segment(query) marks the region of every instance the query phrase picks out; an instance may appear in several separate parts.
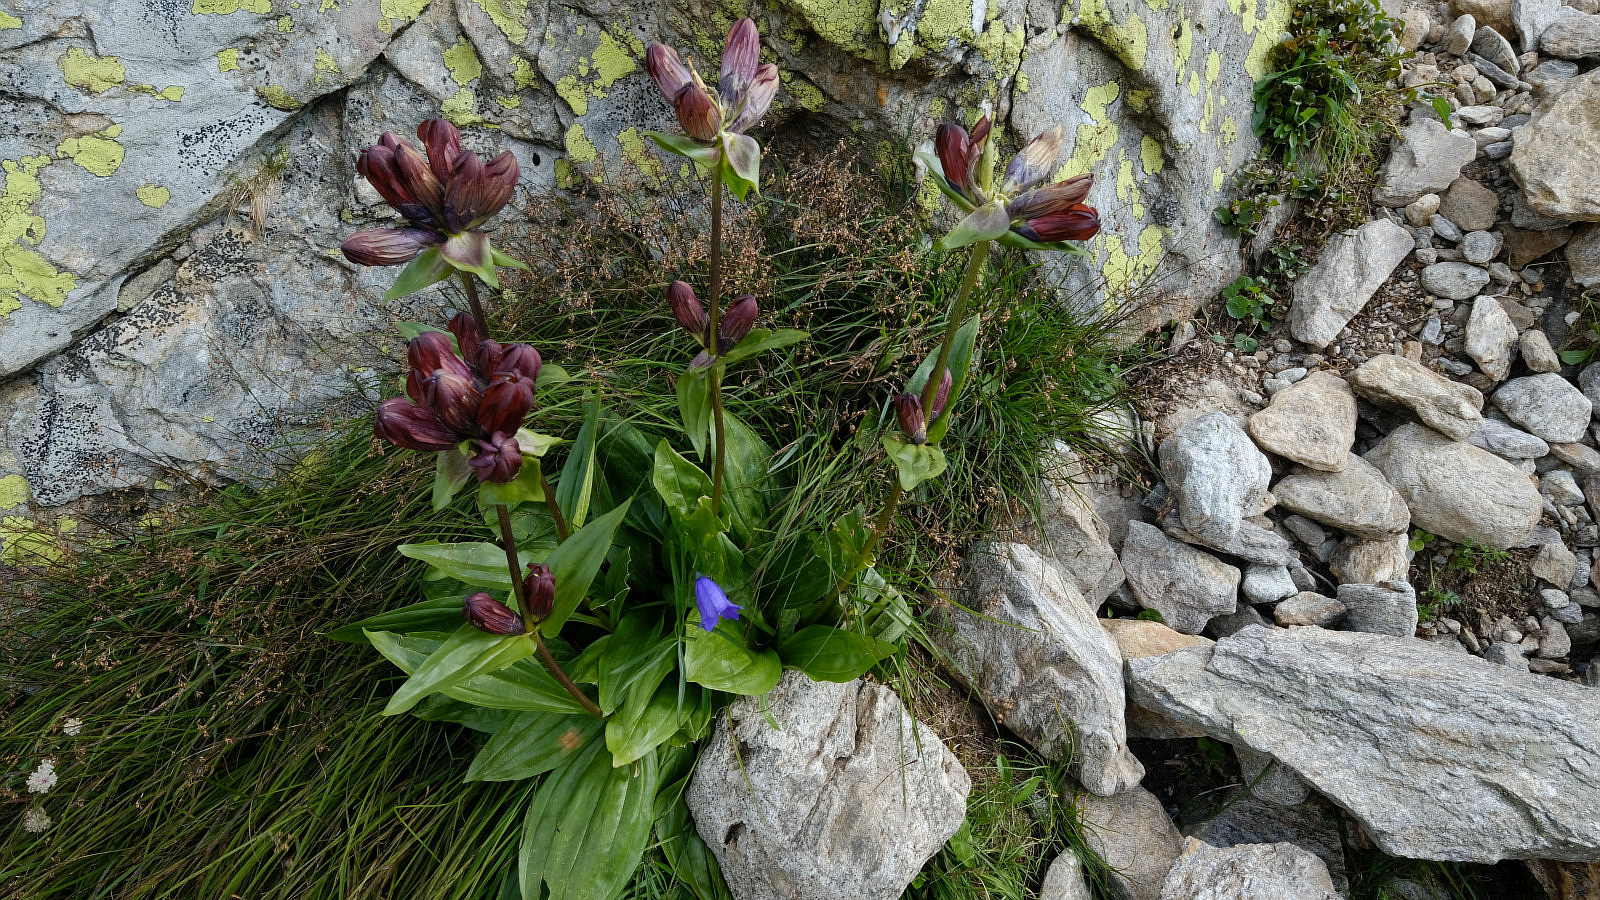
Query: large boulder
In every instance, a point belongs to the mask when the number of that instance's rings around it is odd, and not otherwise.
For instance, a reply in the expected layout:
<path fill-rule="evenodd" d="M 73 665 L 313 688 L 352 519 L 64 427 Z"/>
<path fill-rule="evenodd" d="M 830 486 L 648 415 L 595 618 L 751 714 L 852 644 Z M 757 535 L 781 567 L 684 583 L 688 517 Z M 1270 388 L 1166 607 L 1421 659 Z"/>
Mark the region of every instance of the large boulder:
<path fill-rule="evenodd" d="M 1519 129 L 1509 163 L 1510 172 L 1522 188 L 1532 209 L 1542 216 L 1571 221 L 1600 221 L 1600 68 L 1571 79 L 1562 90 L 1546 97 L 1536 108 L 1530 121 Z"/>
<path fill-rule="evenodd" d="M 1328 472 L 1299 468 L 1279 481 L 1272 489 L 1280 507 L 1354 535 L 1375 539 L 1405 531 L 1410 521 L 1410 514 L 1404 499 L 1385 479 L 1381 472 L 1361 457 L 1347 453 L 1348 462 L 1341 472 Z"/>
<path fill-rule="evenodd" d="M 1463 131 L 1449 129 L 1436 119 L 1419 119 L 1408 126 L 1396 141 L 1380 174 L 1379 185 L 1373 190 L 1373 199 L 1378 204 L 1391 207 L 1402 207 L 1428 194 L 1446 190 L 1459 176 L 1462 168 L 1473 160 L 1476 154 L 1476 141 Z"/>
<path fill-rule="evenodd" d="M 1339 895 L 1335 890 L 1326 865 L 1315 855 L 1290 843 L 1244 844 L 1218 848 L 1191 837 L 1187 839 L 1182 854 L 1169 872 L 1162 888 L 1161 900 L 1338 900 Z"/>
<path fill-rule="evenodd" d="M 1347 380 L 1354 392 L 1381 406 L 1407 410 L 1433 429 L 1458 440 L 1465 440 L 1481 427 L 1483 398 L 1481 393 L 1473 387 L 1448 379 L 1414 361 L 1398 355 L 1384 354 L 1369 359 L 1350 373 Z"/>
<path fill-rule="evenodd" d="M 1525 540 L 1542 514 L 1542 499 L 1528 477 L 1510 463 L 1478 447 L 1450 439 L 1424 426 L 1408 423 L 1396 429 L 1365 456 L 1408 503 L 1413 525 L 1457 543 L 1468 539 L 1485 546 L 1502 549 L 1514 546 Z"/>
<path fill-rule="evenodd" d="M 968 775 L 934 732 L 914 719 L 888 687 L 865 682 L 819 683 L 791 670 L 765 698 L 740 698 L 722 715 L 697 764 L 685 797 L 699 834 L 715 855 L 733 896 L 742 900 L 780 896 L 794 900 L 833 900 L 842 896 L 887 900 L 899 897 L 917 873 L 963 823 L 971 784 Z"/>
<path fill-rule="evenodd" d="M 1493 862 L 1508 858 L 1600 861 L 1600 751 L 1600 720 L 1593 714 L 1593 691 L 1580 685 L 1528 675 L 1420 640 L 1383 635 L 1302 628 L 1275 631 L 1253 626 L 1220 641 L 1212 648 L 1192 648 L 1126 663 L 1129 688 L 1135 703 L 1214 737 L 1271 755 L 1357 819 L 1374 842 L 1388 854 L 1415 858 Z"/>
<path fill-rule="evenodd" d="M 1100 625 L 1093 608 L 1058 569 L 1025 544 L 998 544 L 970 558 L 963 607 L 950 607 L 928 633 L 944 649 L 955 675 L 970 687 L 1005 726 L 1047 755 L 1072 754 L 1082 784 L 1096 793 L 1111 794 L 1138 783 L 1145 770 L 1128 749 L 1124 716 L 1125 702 L 1117 644 Z"/>
<path fill-rule="evenodd" d="M 1038 512 L 1038 526 L 1042 541 L 1039 548 L 1042 554 L 1058 564 L 1069 580 L 1091 604 L 1098 605 L 1123 583 L 1124 574 L 1112 544 L 1110 528 L 1097 512 L 1090 495 L 1094 488 L 1079 456 L 1059 442 L 1042 461 L 1043 475 Z"/>

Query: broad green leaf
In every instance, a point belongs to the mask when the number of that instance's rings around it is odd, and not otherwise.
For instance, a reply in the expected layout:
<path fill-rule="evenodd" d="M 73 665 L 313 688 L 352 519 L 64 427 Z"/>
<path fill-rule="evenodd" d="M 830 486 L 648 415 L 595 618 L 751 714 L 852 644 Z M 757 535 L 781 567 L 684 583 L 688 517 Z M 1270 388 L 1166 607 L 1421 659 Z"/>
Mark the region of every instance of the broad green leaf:
<path fill-rule="evenodd" d="M 996 200 L 972 212 L 952 229 L 937 245 L 939 250 L 947 251 L 982 241 L 999 239 L 1010 230 L 1011 217 L 1003 200 Z"/>
<path fill-rule="evenodd" d="M 709 497 L 712 492 L 711 478 L 697 466 L 679 454 L 664 439 L 657 445 L 652 474 L 652 481 L 657 493 L 666 504 L 673 517 L 680 520 L 692 515 L 701 497 Z"/>
<path fill-rule="evenodd" d="M 767 601 L 779 607 L 790 608 L 803 606 L 820 599 L 831 589 L 836 579 L 827 559 L 819 549 L 820 535 L 805 534 L 799 536 L 776 556 L 763 575 L 762 582 Z"/>
<path fill-rule="evenodd" d="M 453 349 L 459 355 L 459 345 L 454 335 L 446 329 L 424 323 L 409 321 L 399 321 L 395 326 L 397 331 L 408 341 L 413 339 L 426 332 L 439 332 L 448 335 Z"/>
<path fill-rule="evenodd" d="M 440 645 L 397 691 L 385 708 L 382 714 L 392 716 L 408 711 L 426 696 L 459 684 L 472 677 L 497 671 L 534 653 L 534 641 L 527 635 L 510 636 L 487 634 L 465 623 Z M 369 640 L 380 632 L 369 632 Z"/>
<path fill-rule="evenodd" d="M 732 900 L 716 858 L 698 834 L 682 796 L 687 777 L 683 781 L 662 790 L 663 795 L 672 792 L 673 798 L 657 820 L 655 826 L 658 842 L 669 866 L 681 882 L 691 890 L 696 900 Z"/>
<path fill-rule="evenodd" d="M 441 691 L 443 695 L 473 705 L 494 709 L 586 714 L 584 708 L 536 661 L 524 659 L 496 672 L 476 676 Z M 406 636 L 373 630 L 367 634 L 368 641 L 383 655 L 408 675 L 417 671 L 442 644 L 442 640 L 414 635 Z"/>
<path fill-rule="evenodd" d="M 745 643 L 745 639 L 724 622 L 710 633 L 694 625 L 686 626 L 685 677 L 690 681 L 715 690 L 754 696 L 764 694 L 777 684 L 782 671 L 782 663 L 777 653 L 771 649 L 753 650 Z"/>
<path fill-rule="evenodd" d="M 858 610 L 858 629 L 886 642 L 897 642 L 909 629 L 912 622 L 912 614 L 903 594 L 899 590 L 888 584 L 875 568 L 869 566 L 858 576 L 852 593 L 853 603 Z"/>
<path fill-rule="evenodd" d="M 684 135 L 662 133 L 646 129 L 645 133 L 662 149 L 671 153 L 687 157 L 703 168 L 709 170 L 716 166 L 721 156 L 721 149 L 713 144 L 706 144 Z"/>
<path fill-rule="evenodd" d="M 511 267 L 526 272 L 532 272 L 529 266 L 505 254 L 491 245 L 490 252 L 493 265 Z"/>
<path fill-rule="evenodd" d="M 660 684 L 652 691 L 636 691 L 606 723 L 605 740 L 616 766 L 627 765 L 649 753 L 677 733 L 682 721 L 699 703 L 700 688 L 690 685 L 681 693 L 676 678 Z"/>
<path fill-rule="evenodd" d="M 724 425 L 727 448 L 725 467 L 724 499 L 729 513 L 733 532 L 745 546 L 766 521 L 768 507 L 766 497 L 770 484 L 769 468 L 773 451 L 749 426 L 736 416 L 727 413 Z"/>
<path fill-rule="evenodd" d="M 886 433 L 880 439 L 889 457 L 897 466 L 899 481 L 903 490 L 911 491 L 924 482 L 936 478 L 946 470 L 947 465 L 945 457 L 940 449 L 930 444 L 911 444 Z"/>
<path fill-rule="evenodd" d="M 759 196 L 759 177 L 761 150 L 757 140 L 747 135 L 725 132 L 722 137 L 724 150 L 721 177 L 741 202 L 745 201 L 749 191 L 754 189 Z"/>
<path fill-rule="evenodd" d="M 641 612 L 629 614 L 619 622 L 598 665 L 599 704 L 608 714 L 622 704 L 637 684 L 647 682 L 640 692 L 648 696 L 676 663 L 676 641 L 673 637 L 659 635 L 658 616 Z"/>
<path fill-rule="evenodd" d="M 792 329 L 752 329 L 735 347 L 720 356 L 721 361 L 726 365 L 731 365 L 754 356 L 766 350 L 783 348 L 809 338 L 808 332 Z"/>
<path fill-rule="evenodd" d="M 427 600 L 389 611 L 346 625 L 329 632 L 327 636 L 334 640 L 351 643 L 368 643 L 366 632 L 392 632 L 402 634 L 419 631 L 451 632 L 460 626 L 464 601 L 461 596 L 452 595 Z"/>
<path fill-rule="evenodd" d="M 609 551 L 617 528 L 625 517 L 629 503 L 625 501 L 617 507 L 570 534 L 546 559 L 556 583 L 554 605 L 551 615 L 539 626 L 546 637 L 556 636 L 586 595 Z"/>
<path fill-rule="evenodd" d="M 510 590 L 512 585 L 505 551 L 497 544 L 485 542 L 466 542 L 446 544 L 435 542 L 404 544 L 395 548 L 404 556 L 428 563 L 433 568 L 428 577 L 450 577 L 474 587 Z M 519 572 L 524 561 L 519 559 Z"/>
<path fill-rule="evenodd" d="M 475 756 L 465 776 L 464 781 L 510 781 L 533 777 L 555 769 L 591 744 L 599 741 L 603 720 L 589 715 L 573 715 L 542 712 L 520 712 L 513 714 Z"/>
<path fill-rule="evenodd" d="M 613 767 L 610 752 L 596 740 L 567 763 L 545 777 L 527 811 L 519 859 L 519 879 L 523 898 L 541 898 L 541 882 L 548 891 L 548 900 L 613 900 L 630 882 L 649 840 L 654 798 L 659 785 L 658 764 L 655 754 L 646 755 L 633 766 Z"/>
<path fill-rule="evenodd" d="M 483 733 L 492 735 L 500 731 L 515 713 L 505 710 L 483 708 L 451 698 L 443 694 L 435 694 L 426 698 L 411 711 L 413 716 L 424 721 L 451 722 Z"/>
<path fill-rule="evenodd" d="M 980 316 L 973 315 L 957 329 L 947 366 L 952 375 L 952 386 L 945 406 L 940 417 L 928 427 L 928 441 L 936 445 L 947 431 L 956 404 L 969 377 L 974 348 L 980 325 Z M 938 352 L 937 346 L 924 360 L 908 383 L 907 391 L 920 395 L 937 360 Z"/>
<path fill-rule="evenodd" d="M 472 472 L 465 455 L 457 447 L 437 452 L 435 477 L 432 489 L 432 504 L 434 511 L 441 511 L 449 504 L 471 476 Z"/>
<path fill-rule="evenodd" d="M 557 364 L 546 361 L 542 365 L 536 378 L 535 383 L 536 392 L 541 392 L 553 387 L 570 382 L 572 377 L 565 368 Z"/>
<path fill-rule="evenodd" d="M 525 456 L 516 477 L 506 483 L 480 482 L 478 490 L 478 503 L 481 509 L 489 512 L 499 505 L 504 505 L 511 509 L 524 502 L 542 503 L 545 497 L 542 485 L 542 471 L 540 461 L 537 457 Z"/>
<path fill-rule="evenodd" d="M 422 290 L 449 277 L 453 269 L 443 257 L 439 247 L 432 247 L 422 253 L 405 266 L 394 283 L 383 295 L 384 301 L 393 301 Z"/>
<path fill-rule="evenodd" d="M 703 459 L 707 458 L 706 449 L 709 443 L 712 424 L 712 411 L 709 386 L 709 368 L 703 369 L 692 369 L 680 374 L 676 387 L 680 413 L 686 433 L 697 454 Z"/>
<path fill-rule="evenodd" d="M 596 445 L 599 434 L 599 403 L 591 399 L 587 404 L 585 418 L 562 470 L 559 482 L 555 490 L 557 501 L 572 528 L 581 528 L 587 520 L 593 492 L 597 466 L 595 459 Z"/>
<path fill-rule="evenodd" d="M 712 512 L 710 497 L 701 497 L 693 513 L 677 522 L 676 537 L 680 547 L 688 556 L 694 569 L 701 574 L 708 576 L 720 584 L 727 579 L 729 567 L 724 542 L 724 533 L 727 527 L 723 519 Z"/>
<path fill-rule="evenodd" d="M 850 631 L 823 625 L 812 625 L 799 630 L 778 646 L 778 653 L 785 666 L 798 669 L 816 681 L 847 682 L 859 677 L 883 659 L 893 654 L 895 649 L 892 644 Z"/>

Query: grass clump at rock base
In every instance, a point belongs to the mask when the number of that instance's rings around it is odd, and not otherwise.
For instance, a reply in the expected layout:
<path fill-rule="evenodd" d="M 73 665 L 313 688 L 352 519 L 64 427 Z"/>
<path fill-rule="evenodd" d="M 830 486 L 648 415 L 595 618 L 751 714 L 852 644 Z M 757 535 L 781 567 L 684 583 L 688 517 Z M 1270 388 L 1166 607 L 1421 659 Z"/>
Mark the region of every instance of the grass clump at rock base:
<path fill-rule="evenodd" d="M 531 783 L 465 785 L 460 778 L 481 737 L 457 725 L 377 715 L 401 676 L 369 648 L 333 642 L 326 631 L 415 598 L 424 569 L 393 552 L 397 543 L 470 538 L 461 508 L 435 515 L 427 501 L 432 472 L 418 456 L 380 452 L 363 421 L 303 448 L 303 464 L 269 484 L 208 491 L 141 530 L 109 524 L 97 545 L 71 548 L 60 561 L 11 580 L 0 602 L 0 763 L 8 774 L 2 796 L 18 814 L 0 835 L 0 898 L 498 898 L 504 895 Z M 758 294 L 771 324 L 809 329 L 813 337 L 780 361 L 747 367 L 728 387 L 729 408 L 768 427 L 798 485 L 787 522 L 826 522 L 860 502 L 874 509 L 888 470 L 874 441 L 888 394 L 927 351 L 943 323 L 935 320 L 960 272 L 920 249 L 921 217 L 851 172 L 838 153 L 790 172 L 784 184 L 730 228 L 735 289 Z M 1005 259 L 989 275 L 983 312 L 1005 326 L 986 330 L 978 388 L 945 444 L 955 475 L 908 501 L 883 563 L 909 589 L 949 570 L 991 506 L 1031 500 L 1040 442 L 1055 436 L 1081 440 L 1084 421 L 1118 396 L 1113 322 L 1077 322 L 1018 260 Z M 700 234 L 629 200 L 628 190 L 596 188 L 576 199 L 535 202 L 525 235 L 505 234 L 502 246 L 535 268 L 494 307 L 498 325 L 603 391 L 599 399 L 618 415 L 640 423 L 663 420 L 677 403 L 660 337 L 670 332 L 663 275 L 704 264 Z M 1043 784 L 1012 762 L 1011 781 L 975 792 L 969 856 L 941 854 L 924 883 L 950 885 L 966 869 L 1016 870 L 1018 885 L 1035 879 L 1058 826 L 1014 842 L 1009 817 L 982 812 Z M 654 851 L 628 893 L 636 898 L 689 896 Z M 577 425 L 584 398 L 552 393 L 534 411 L 548 432 Z M 25 792 L 22 779 L 43 759 L 54 759 L 60 782 L 44 794 Z M 40 834 L 22 828 L 23 811 L 38 809 L 50 822 Z M 991 896 L 973 885 L 927 896 Z M 902 653 L 885 671 L 914 671 L 919 664 Z"/>

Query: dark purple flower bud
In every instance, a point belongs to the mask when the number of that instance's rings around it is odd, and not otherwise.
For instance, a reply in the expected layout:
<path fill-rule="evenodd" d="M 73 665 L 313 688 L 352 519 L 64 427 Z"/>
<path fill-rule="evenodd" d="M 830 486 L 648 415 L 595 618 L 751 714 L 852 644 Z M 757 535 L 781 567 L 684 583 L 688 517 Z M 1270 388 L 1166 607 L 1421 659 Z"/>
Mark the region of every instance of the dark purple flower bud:
<path fill-rule="evenodd" d="M 974 126 L 969 137 L 971 151 L 974 161 L 982 150 L 982 146 L 990 133 L 992 124 L 990 118 L 985 114 Z"/>
<path fill-rule="evenodd" d="M 506 351 L 506 347 L 495 340 L 489 339 L 479 343 L 476 349 L 468 357 L 470 364 L 480 373 L 490 375 L 498 369 L 501 359 Z"/>
<path fill-rule="evenodd" d="M 417 200 L 399 177 L 395 165 L 395 149 L 402 144 L 392 133 L 386 132 L 375 145 L 362 151 L 356 164 L 357 172 L 368 181 L 386 202 L 404 215 L 407 207 L 418 207 Z"/>
<path fill-rule="evenodd" d="M 935 150 L 944 171 L 944 177 L 955 189 L 968 196 L 972 194 L 971 173 L 975 160 L 967 133 L 961 126 L 951 123 L 944 123 L 937 128 L 935 139 Z"/>
<path fill-rule="evenodd" d="M 485 337 L 476 320 L 470 313 L 463 311 L 457 313 L 446 327 L 454 336 L 461 356 L 472 365 L 477 366 L 475 358 L 479 348 Z"/>
<path fill-rule="evenodd" d="M 444 186 L 431 170 L 425 157 L 409 144 L 401 143 L 394 151 L 394 167 L 398 178 L 420 206 L 427 210 L 429 219 L 425 224 L 437 226 L 443 222 Z"/>
<path fill-rule="evenodd" d="M 947 367 L 943 372 L 940 382 L 935 394 L 930 412 L 931 418 L 936 421 L 940 418 L 948 402 L 953 383 L 952 373 Z"/>
<path fill-rule="evenodd" d="M 687 85 L 692 84 L 692 79 L 688 69 L 682 62 L 678 54 L 674 49 L 658 43 L 651 43 L 646 54 L 647 70 L 664 96 L 669 102 L 674 100 L 679 92 Z"/>
<path fill-rule="evenodd" d="M 478 413 L 484 397 L 472 379 L 447 370 L 440 370 L 424 380 L 421 385 L 422 405 L 431 411 L 440 421 L 460 434 L 470 436 L 478 433 Z"/>
<path fill-rule="evenodd" d="M 555 594 L 555 580 L 547 565 L 529 563 L 528 573 L 523 582 L 528 616 L 536 622 L 548 617 L 553 609 Z"/>
<path fill-rule="evenodd" d="M 668 299 L 674 315 L 681 326 L 693 336 L 702 346 L 706 345 L 709 320 L 706 310 L 696 297 L 692 288 L 684 281 L 673 281 L 668 287 Z"/>
<path fill-rule="evenodd" d="M 751 295 L 743 295 L 736 299 L 725 311 L 719 323 L 718 334 L 718 348 L 720 353 L 726 353 L 739 343 L 751 330 L 759 311 L 756 299 Z"/>
<path fill-rule="evenodd" d="M 526 415 L 533 405 L 534 395 L 533 380 L 515 373 L 499 374 L 484 392 L 476 413 L 476 421 L 485 433 L 514 434 L 521 426 Z"/>
<path fill-rule="evenodd" d="M 708 142 L 716 139 L 722 123 L 720 106 L 699 85 L 691 83 L 680 90 L 673 100 L 675 113 L 686 134 L 697 140 Z"/>
<path fill-rule="evenodd" d="M 426 120 L 419 125 L 417 135 L 422 141 L 428 158 L 430 169 L 440 181 L 446 181 L 450 176 L 457 156 L 461 153 L 460 140 L 460 133 L 456 126 L 445 119 L 434 118 Z"/>
<path fill-rule="evenodd" d="M 750 18 L 741 18 L 733 24 L 728 34 L 722 61 L 718 90 L 724 103 L 734 106 L 755 78 L 759 60 L 760 45 L 757 28 Z"/>
<path fill-rule="evenodd" d="M 465 597 L 463 605 L 463 615 L 471 625 L 486 633 L 500 635 L 517 635 L 526 632 L 522 618 L 514 611 L 485 592 L 480 592 Z"/>
<path fill-rule="evenodd" d="M 1062 214 L 1085 199 L 1092 188 L 1093 174 L 1082 174 L 1061 182 L 1023 193 L 1008 203 L 1007 210 L 1013 219 L 1030 219 L 1048 215 Z"/>
<path fill-rule="evenodd" d="M 741 607 L 732 603 L 719 585 L 709 577 L 699 576 L 694 585 L 695 599 L 700 615 L 700 626 L 708 632 L 712 631 L 721 620 L 737 621 Z"/>
<path fill-rule="evenodd" d="M 420 379 L 425 380 L 441 370 L 447 372 L 471 382 L 473 374 L 469 368 L 456 354 L 449 335 L 438 331 L 425 331 L 408 342 L 408 361 L 411 369 L 418 374 Z"/>
<path fill-rule="evenodd" d="M 1027 221 L 1013 230 L 1028 239 L 1046 243 L 1069 240 L 1076 241 L 1088 240 L 1100 231 L 1101 224 L 1096 209 L 1082 204 L 1076 204 L 1063 214 L 1041 216 Z"/>
<path fill-rule="evenodd" d="M 443 424 L 428 410 L 413 404 L 402 398 L 393 398 L 383 402 L 378 407 L 374 430 L 377 437 L 402 448 L 423 451 L 436 451 L 449 449 L 459 443 L 462 437 Z"/>
<path fill-rule="evenodd" d="M 779 87 L 779 73 L 775 64 L 763 64 L 757 71 L 755 78 L 744 93 L 741 106 L 728 130 L 738 133 L 742 133 L 757 122 L 767 111 Z"/>
<path fill-rule="evenodd" d="M 1031 187 L 1046 176 L 1059 155 L 1062 142 L 1062 128 L 1058 125 L 1037 136 L 1020 152 L 1013 159 L 1006 169 L 1002 190 L 1008 194 Z"/>
<path fill-rule="evenodd" d="M 475 441 L 476 454 L 467 460 L 480 482 L 505 483 L 514 479 L 520 470 L 522 463 L 522 455 L 516 438 L 496 432 L 489 439 Z"/>
<path fill-rule="evenodd" d="M 516 374 L 527 380 L 531 386 L 536 382 L 542 365 L 541 355 L 532 347 L 525 344 L 512 344 L 505 347 L 492 366 L 485 370 L 491 375 Z"/>
<path fill-rule="evenodd" d="M 386 266 L 399 265 L 410 261 L 428 247 L 439 243 L 437 236 L 431 231 L 412 228 L 385 228 L 359 231 L 342 243 L 341 250 L 346 258 L 355 264 L 367 266 Z"/>
<path fill-rule="evenodd" d="M 915 394 L 904 392 L 896 395 L 893 399 L 900 430 L 905 437 L 914 444 L 925 444 L 927 439 L 925 415 L 920 400 Z"/>

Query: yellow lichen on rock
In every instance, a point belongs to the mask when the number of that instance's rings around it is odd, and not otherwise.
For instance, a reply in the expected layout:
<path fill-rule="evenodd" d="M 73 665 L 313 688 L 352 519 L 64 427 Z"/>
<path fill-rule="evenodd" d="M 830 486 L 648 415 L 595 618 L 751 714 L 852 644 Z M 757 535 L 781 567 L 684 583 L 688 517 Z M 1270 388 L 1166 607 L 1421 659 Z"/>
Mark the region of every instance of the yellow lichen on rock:
<path fill-rule="evenodd" d="M 284 111 L 292 111 L 298 109 L 304 104 L 294 97 L 284 88 L 278 85 L 268 85 L 263 87 L 258 87 L 254 90 L 258 96 L 274 108 Z"/>
<path fill-rule="evenodd" d="M 1139 235 L 1136 252 L 1130 255 L 1125 248 L 1123 239 L 1117 236 L 1108 236 L 1106 243 L 1106 257 L 1101 268 L 1108 298 L 1123 298 L 1131 287 L 1136 287 L 1139 281 L 1154 272 L 1161 258 L 1164 231 L 1159 225 L 1147 225 Z"/>
<path fill-rule="evenodd" d="M 407 23 L 419 17 L 432 0 L 380 0 L 379 7 L 380 18 L 377 24 L 381 31 L 392 32 L 393 28 Z"/>
<path fill-rule="evenodd" d="M 313 65 L 314 77 L 314 83 L 320 83 L 325 75 L 340 73 L 340 68 L 330 53 L 324 47 L 316 47 L 315 56 Z"/>
<path fill-rule="evenodd" d="M 96 94 L 102 93 L 123 83 L 126 77 L 126 70 L 119 58 L 112 56 L 100 57 L 90 54 L 79 48 L 70 48 L 67 53 L 57 59 L 57 66 L 61 70 L 68 85 Z"/>
<path fill-rule="evenodd" d="M 30 247 L 37 246 L 46 236 L 46 221 L 31 211 L 31 206 L 42 198 L 43 192 L 37 173 L 51 162 L 49 157 L 41 155 L 0 161 L 5 176 L 4 194 L 0 194 L 0 318 L 20 308 L 19 296 L 24 296 L 53 307 L 60 307 L 78 282 L 74 274 L 59 271 Z"/>
<path fill-rule="evenodd" d="M 23 24 L 21 19 L 4 11 L 0 11 L 0 30 L 19 29 Z"/>
<path fill-rule="evenodd" d="M 528 29 L 521 21 L 528 11 L 529 0 L 471 0 L 484 12 L 507 39 L 514 44 L 521 45 L 526 41 Z"/>
<path fill-rule="evenodd" d="M 1145 173 L 1152 176 L 1161 172 L 1164 166 L 1164 156 L 1159 142 L 1149 135 L 1141 137 L 1141 147 L 1140 158 Z"/>
<path fill-rule="evenodd" d="M 477 96 L 470 87 L 463 86 L 441 104 L 441 116 L 459 127 L 466 127 L 485 124 L 484 117 L 476 112 Z"/>
<path fill-rule="evenodd" d="M 1148 33 L 1143 19 L 1136 13 L 1128 13 L 1124 22 L 1115 21 L 1104 0 L 1083 0 L 1079 12 L 1079 20 L 1082 28 L 1099 42 L 1120 61 L 1134 71 L 1142 71 L 1145 67 L 1148 54 Z"/>
<path fill-rule="evenodd" d="M 458 42 L 443 52 L 442 58 L 452 80 L 459 86 L 465 86 L 482 75 L 483 67 L 471 44 L 466 38 L 462 37 Z"/>
<path fill-rule="evenodd" d="M 592 163 L 598 159 L 598 150 L 588 136 L 580 123 L 573 122 L 564 135 L 568 158 L 573 163 L 579 164 Z"/>
<path fill-rule="evenodd" d="M 136 197 L 143 205 L 153 208 L 161 208 L 170 200 L 170 190 L 164 186 L 154 185 L 143 185 L 135 190 Z"/>
<path fill-rule="evenodd" d="M 223 73 L 240 70 L 239 60 L 240 50 L 236 48 L 227 48 L 217 52 L 218 68 L 219 73 Z"/>
<path fill-rule="evenodd" d="M 272 10 L 270 0 L 193 0 L 191 10 L 194 15 L 226 15 L 235 13 L 242 10 L 259 14 L 269 14 Z"/>
<path fill-rule="evenodd" d="M 108 177 L 119 168 L 125 156 L 124 148 L 115 139 L 121 134 L 122 126 L 115 124 L 96 134 L 66 139 L 56 147 L 58 157 L 68 158 L 86 170 L 99 177 Z"/>
<path fill-rule="evenodd" d="M 1108 106 L 1120 95 L 1120 87 L 1115 81 L 1091 88 L 1086 93 L 1081 109 L 1093 119 L 1093 124 L 1084 124 L 1077 127 L 1072 157 L 1057 170 L 1055 180 L 1061 180 L 1094 171 L 1095 167 L 1105 158 L 1116 143 L 1119 133 L 1118 127 L 1110 118 Z"/>
<path fill-rule="evenodd" d="M 0 509 L 14 509 L 27 503 L 30 496 L 30 486 L 26 478 L 19 474 L 13 474 L 0 478 Z"/>

